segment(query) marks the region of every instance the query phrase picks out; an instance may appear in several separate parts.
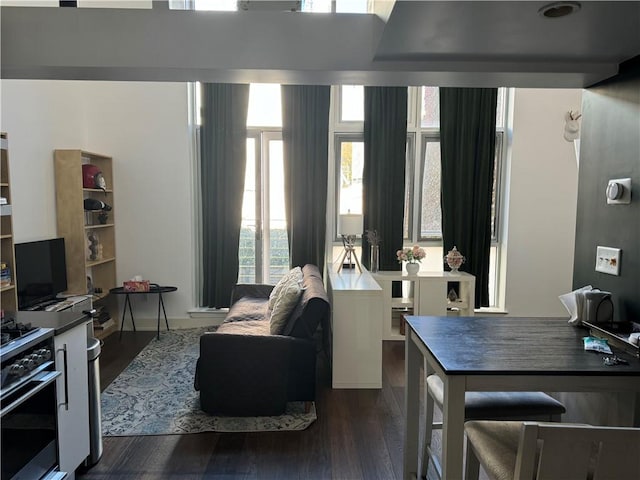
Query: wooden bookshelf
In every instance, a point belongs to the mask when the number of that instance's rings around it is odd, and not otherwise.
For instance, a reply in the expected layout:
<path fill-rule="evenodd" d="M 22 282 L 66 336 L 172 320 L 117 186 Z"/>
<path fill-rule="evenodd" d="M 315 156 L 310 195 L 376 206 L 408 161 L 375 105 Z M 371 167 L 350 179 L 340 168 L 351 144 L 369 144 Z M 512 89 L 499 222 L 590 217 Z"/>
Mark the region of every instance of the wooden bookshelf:
<path fill-rule="evenodd" d="M 7 205 L 0 205 L 0 262 L 6 264 L 11 279 L 1 284 L 0 283 L 1 306 L 4 311 L 17 311 L 17 290 L 15 282 L 16 277 L 15 264 L 15 254 L 12 216 L 13 218 L 9 170 L 8 137 L 6 133 L 0 133 L 0 188 L 1 192 L 0 196 L 6 199 Z"/>
<path fill-rule="evenodd" d="M 111 157 L 81 150 L 55 150 L 54 155 L 56 194 L 57 224 L 58 235 L 65 238 L 65 245 L 67 266 L 68 292 L 75 294 L 86 294 L 88 290 L 88 276 L 94 288 L 102 289 L 94 301 L 98 305 L 104 302 L 110 305 L 117 302 L 108 302 L 108 290 L 116 286 L 116 252 L 115 237 L 116 211 L 114 200 L 113 177 L 113 161 Z M 106 183 L 106 190 L 91 188 L 83 188 L 82 164 L 92 164 L 97 166 L 101 171 Z M 104 212 L 109 216 L 104 224 L 100 222 L 98 216 L 99 212 L 84 211 L 84 200 L 88 198 L 99 200 L 111 206 L 112 210 Z M 89 250 L 89 237 L 97 241 L 98 254 Z M 117 311 L 110 309 L 113 318 L 117 318 Z M 105 336 L 106 330 L 100 336 Z"/>

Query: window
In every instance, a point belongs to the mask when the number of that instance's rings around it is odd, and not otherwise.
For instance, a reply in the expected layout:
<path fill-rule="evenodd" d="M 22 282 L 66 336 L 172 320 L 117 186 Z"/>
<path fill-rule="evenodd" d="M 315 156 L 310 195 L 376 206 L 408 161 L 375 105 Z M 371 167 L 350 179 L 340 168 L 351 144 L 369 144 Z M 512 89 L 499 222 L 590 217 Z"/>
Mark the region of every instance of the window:
<path fill-rule="evenodd" d="M 419 170 L 421 174 L 421 184 L 417 185 L 419 198 L 418 204 L 422 213 L 417 234 L 407 236 L 414 241 L 441 239 L 440 182 L 439 112 L 439 89 L 435 87 L 422 87 L 420 120 L 422 152 L 419 160 Z M 493 241 L 497 242 L 497 229 L 499 213 L 497 206 L 500 179 L 499 174 L 502 156 L 502 146 L 504 134 L 505 102 L 505 89 L 499 88 L 498 93 L 496 124 L 496 153 L 494 173 L 494 185 L 492 197 L 492 209 L 491 228 Z"/>
<path fill-rule="evenodd" d="M 194 0 L 194 10 L 217 11 L 237 11 L 237 0 Z"/>
<path fill-rule="evenodd" d="M 337 214 L 344 214 L 348 213 L 359 214 L 363 213 L 362 182 L 364 162 L 364 144 L 362 135 L 338 135 L 336 142 L 336 147 L 340 160 L 337 183 L 338 201 L 338 207 Z"/>
<path fill-rule="evenodd" d="M 247 120 L 248 135 L 247 142 L 247 161 L 243 201 L 239 256 L 240 268 L 238 281 L 245 283 L 276 283 L 289 269 L 288 243 L 284 199 L 284 176 L 280 84 L 251 84 Z"/>
<path fill-rule="evenodd" d="M 441 172 L 441 168 L 440 141 L 438 136 L 424 134 L 422 137 L 422 152 L 420 160 L 420 189 L 419 193 L 420 205 L 419 230 L 418 239 L 423 240 L 438 239 L 442 237 L 441 230 L 442 215 L 441 212 L 441 190 L 440 186 Z"/>
<path fill-rule="evenodd" d="M 351 86 L 342 86 L 341 88 L 339 122 L 364 122 L 364 86 Z"/>
<path fill-rule="evenodd" d="M 280 84 L 251 84 L 247 117 L 247 152 L 239 250 L 239 273 L 238 282 L 247 283 L 276 283 L 289 269 L 288 242 L 284 201 L 284 176 Z M 199 84 L 194 92 L 195 112 L 201 112 L 201 100 Z M 201 125 L 201 119 L 199 114 L 195 116 L 197 126 Z"/>
<path fill-rule="evenodd" d="M 442 252 L 442 243 L 440 193 L 440 136 L 439 89 L 435 87 L 409 87 L 407 131 L 404 236 L 407 244 L 419 243 L 433 251 L 428 254 L 427 261 L 431 258 L 441 259 L 446 252 Z M 348 145 L 362 141 L 362 126 L 364 118 L 364 86 L 342 86 L 337 89 L 338 112 L 334 127 L 336 146 L 336 169 L 340 177 L 336 180 L 338 202 L 335 210 L 336 214 L 345 213 L 345 204 L 354 212 L 362 206 L 362 187 L 361 182 L 356 189 L 355 184 L 350 178 L 346 183 L 342 176 L 352 168 Z M 500 211 L 500 173 L 502 164 L 506 111 L 506 89 L 500 88 L 498 93 L 496 129 L 496 156 L 492 205 L 492 239 L 490 275 L 490 295 L 492 306 L 496 303 L 497 266 Z M 439 260 L 427 266 L 434 269 L 441 268 Z"/>

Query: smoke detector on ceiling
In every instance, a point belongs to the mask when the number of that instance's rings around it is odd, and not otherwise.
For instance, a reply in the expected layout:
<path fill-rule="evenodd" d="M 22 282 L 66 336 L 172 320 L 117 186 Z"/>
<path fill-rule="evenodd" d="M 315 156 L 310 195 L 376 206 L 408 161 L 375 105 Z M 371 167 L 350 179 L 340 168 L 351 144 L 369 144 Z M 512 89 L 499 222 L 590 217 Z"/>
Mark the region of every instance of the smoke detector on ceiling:
<path fill-rule="evenodd" d="M 301 8 L 301 0 L 293 1 L 284 1 L 262 0 L 238 0 L 237 4 L 238 6 L 238 10 L 247 11 L 289 11 L 298 12 Z"/>
<path fill-rule="evenodd" d="M 542 16 L 546 18 L 558 18 L 567 16 L 577 12 L 581 9 L 581 4 L 578 2 L 565 2 L 561 1 L 548 4 L 542 7 L 537 12 Z"/>

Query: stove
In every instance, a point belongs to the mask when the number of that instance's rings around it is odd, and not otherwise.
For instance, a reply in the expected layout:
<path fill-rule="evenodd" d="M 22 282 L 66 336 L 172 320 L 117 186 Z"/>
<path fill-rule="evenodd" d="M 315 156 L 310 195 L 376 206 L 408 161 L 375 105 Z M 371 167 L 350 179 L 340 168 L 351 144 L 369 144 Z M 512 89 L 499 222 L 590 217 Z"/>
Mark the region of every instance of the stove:
<path fill-rule="evenodd" d="M 2 339 L 0 347 L 1 379 L 0 397 L 4 397 L 13 386 L 22 382 L 33 373 L 44 369 L 44 364 L 52 364 L 53 350 L 53 329 L 47 328 L 32 327 L 29 323 L 25 324 L 17 322 L 11 317 L 5 317 L 0 324 L 0 332 Z"/>
<path fill-rule="evenodd" d="M 1 339 L 0 346 L 3 347 L 13 341 L 37 332 L 40 328 L 36 327 L 32 327 L 30 323 L 26 323 L 26 324 L 18 322 L 11 316 L 3 317 L 0 323 L 0 333 Z"/>
<path fill-rule="evenodd" d="M 61 373 L 55 369 L 54 328 L 41 328 L 17 322 L 8 314 L 0 323 L 2 342 L 0 346 L 1 375 L 0 392 L 0 425 L 2 437 L 0 452 L 2 459 L 0 466 L 2 480 L 33 479 L 53 478 L 58 474 L 57 413 L 57 401 L 56 382 Z"/>

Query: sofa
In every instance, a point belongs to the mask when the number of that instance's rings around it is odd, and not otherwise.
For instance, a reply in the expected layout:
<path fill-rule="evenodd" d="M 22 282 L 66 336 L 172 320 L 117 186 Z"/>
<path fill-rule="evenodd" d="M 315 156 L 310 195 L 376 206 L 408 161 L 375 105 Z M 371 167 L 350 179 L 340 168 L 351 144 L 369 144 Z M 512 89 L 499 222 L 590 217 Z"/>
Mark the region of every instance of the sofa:
<path fill-rule="evenodd" d="M 290 311 L 285 314 L 279 327 L 274 327 L 272 320 L 278 307 L 273 307 L 274 295 L 274 285 L 256 284 L 238 284 L 233 287 L 230 309 L 223 323 L 216 331 L 203 334 L 200 339 L 200 356 L 196 364 L 195 387 L 200 393 L 200 406 L 203 411 L 217 415 L 246 416 L 279 415 L 285 411 L 287 402 L 298 401 L 310 402 L 315 400 L 317 343 L 316 336 L 319 326 L 326 331 L 329 327 L 330 304 L 319 269 L 314 265 L 297 266 L 301 274 L 299 298 L 290 305 Z M 281 281 L 275 287 L 280 288 Z"/>

